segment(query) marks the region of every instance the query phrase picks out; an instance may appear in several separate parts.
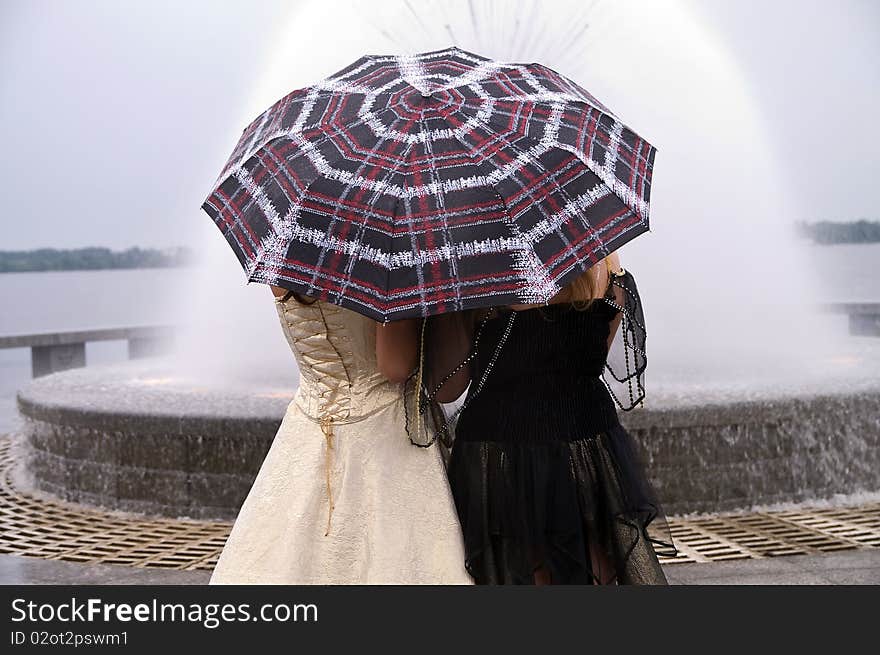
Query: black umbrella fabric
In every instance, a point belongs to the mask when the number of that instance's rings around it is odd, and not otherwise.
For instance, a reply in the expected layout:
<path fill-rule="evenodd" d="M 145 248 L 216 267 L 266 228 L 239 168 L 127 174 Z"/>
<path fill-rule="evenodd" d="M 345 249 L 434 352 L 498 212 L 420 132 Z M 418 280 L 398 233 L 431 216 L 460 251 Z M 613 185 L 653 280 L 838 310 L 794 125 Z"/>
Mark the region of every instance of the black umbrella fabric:
<path fill-rule="evenodd" d="M 453 48 L 410 56 L 365 56 L 329 78 L 283 97 L 246 128 L 204 207 L 231 245 L 251 281 L 275 285 L 347 307 L 382 322 L 479 307 L 546 302 L 571 280 L 612 251 L 648 230 L 650 190 L 655 150 L 576 83 L 540 64 L 506 64 Z"/>

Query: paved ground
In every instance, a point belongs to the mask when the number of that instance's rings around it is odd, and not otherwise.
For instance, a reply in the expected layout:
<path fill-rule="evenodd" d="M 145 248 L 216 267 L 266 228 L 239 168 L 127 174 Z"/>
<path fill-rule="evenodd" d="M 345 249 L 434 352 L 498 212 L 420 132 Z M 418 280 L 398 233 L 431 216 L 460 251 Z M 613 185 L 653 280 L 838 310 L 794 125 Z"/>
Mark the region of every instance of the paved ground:
<path fill-rule="evenodd" d="M 714 585 L 718 584 L 743 585 L 767 584 L 780 585 L 846 584 L 880 584 L 880 549 L 866 549 L 829 554 L 796 556 L 709 563 L 667 565 L 665 569 L 671 584 Z M 150 568 L 137 568 L 103 564 L 85 564 L 33 558 L 13 555 L 0 555 L 0 584 L 205 584 L 211 575 L 206 571 L 184 571 Z"/>
<path fill-rule="evenodd" d="M 758 585 L 763 584 L 786 585 L 843 584 L 880 584 L 880 549 L 865 549 L 833 553 L 707 563 L 692 563 L 671 565 L 664 567 L 670 582 L 674 584 L 720 585 Z"/>
<path fill-rule="evenodd" d="M 209 571 L 183 571 L 170 569 L 129 567 L 107 564 L 80 563 L 27 557 L 16 555 L 0 555 L 0 584 L 124 584 L 202 584 L 207 582 L 210 576 Z"/>

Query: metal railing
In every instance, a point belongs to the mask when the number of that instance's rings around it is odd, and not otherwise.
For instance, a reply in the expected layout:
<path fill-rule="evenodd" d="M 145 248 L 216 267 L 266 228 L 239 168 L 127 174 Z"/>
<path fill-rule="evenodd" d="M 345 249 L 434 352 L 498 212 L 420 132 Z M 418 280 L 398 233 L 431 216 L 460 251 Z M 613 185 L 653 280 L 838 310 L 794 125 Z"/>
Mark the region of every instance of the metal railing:
<path fill-rule="evenodd" d="M 157 325 L 68 331 L 4 336 L 0 336 L 0 349 L 9 348 L 31 348 L 32 377 L 36 378 L 54 372 L 86 366 L 85 344 L 89 342 L 115 340 L 127 340 L 129 360 L 159 355 L 168 352 L 173 344 L 174 330 L 172 326 Z"/>
<path fill-rule="evenodd" d="M 847 314 L 849 319 L 849 333 L 854 336 L 880 336 L 880 303 L 874 302 L 843 302 L 839 303 L 828 303 L 821 306 L 822 310 L 830 313 Z"/>

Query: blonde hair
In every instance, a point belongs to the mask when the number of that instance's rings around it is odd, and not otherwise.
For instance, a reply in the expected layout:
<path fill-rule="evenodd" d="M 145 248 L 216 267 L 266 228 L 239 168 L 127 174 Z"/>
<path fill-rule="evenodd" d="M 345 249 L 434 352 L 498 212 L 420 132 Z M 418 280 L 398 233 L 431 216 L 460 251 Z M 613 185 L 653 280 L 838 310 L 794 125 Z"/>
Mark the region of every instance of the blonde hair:
<path fill-rule="evenodd" d="M 585 271 L 560 291 L 558 298 L 563 302 L 572 304 L 576 309 L 581 310 L 588 308 L 597 297 L 600 272 L 602 267 L 608 268 L 606 259 L 602 259 L 595 264 L 589 269 Z"/>

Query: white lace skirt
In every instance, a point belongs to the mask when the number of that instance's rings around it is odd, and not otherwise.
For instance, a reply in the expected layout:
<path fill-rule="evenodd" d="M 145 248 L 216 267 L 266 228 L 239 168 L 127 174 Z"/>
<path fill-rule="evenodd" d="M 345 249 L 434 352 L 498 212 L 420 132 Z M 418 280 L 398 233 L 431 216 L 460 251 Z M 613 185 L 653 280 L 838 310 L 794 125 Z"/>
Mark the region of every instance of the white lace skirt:
<path fill-rule="evenodd" d="M 320 425 L 305 414 L 292 402 L 236 521 L 211 578 L 211 584 L 472 584 L 465 568 L 461 532 L 438 447 L 420 448 L 411 445 L 404 431 L 403 404 L 396 402 L 357 422 L 333 425 L 332 449 L 327 460 L 327 441 Z M 327 483 L 327 470 L 334 505 L 330 511 Z"/>

